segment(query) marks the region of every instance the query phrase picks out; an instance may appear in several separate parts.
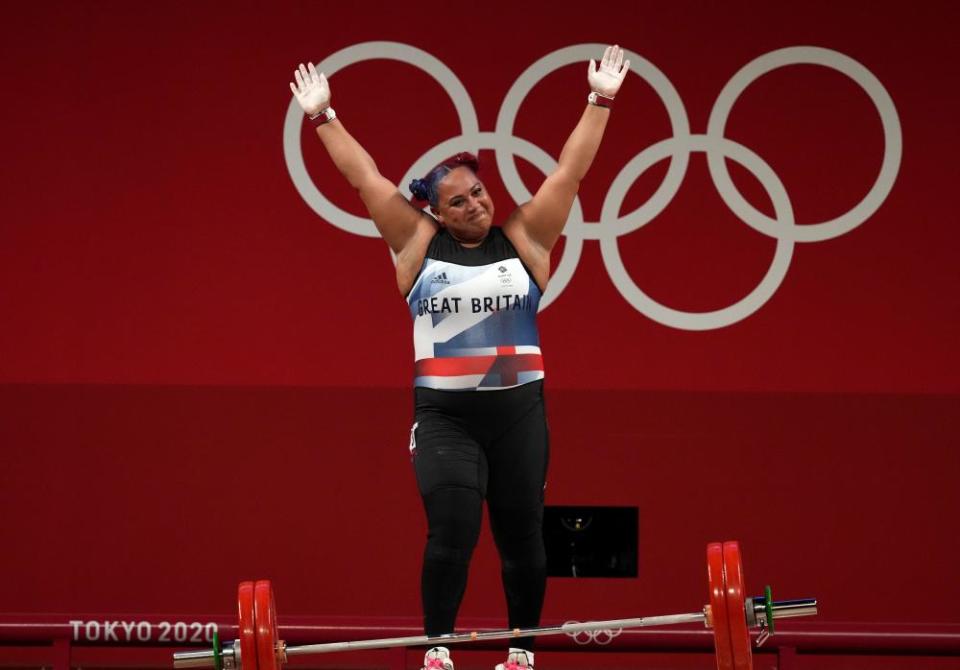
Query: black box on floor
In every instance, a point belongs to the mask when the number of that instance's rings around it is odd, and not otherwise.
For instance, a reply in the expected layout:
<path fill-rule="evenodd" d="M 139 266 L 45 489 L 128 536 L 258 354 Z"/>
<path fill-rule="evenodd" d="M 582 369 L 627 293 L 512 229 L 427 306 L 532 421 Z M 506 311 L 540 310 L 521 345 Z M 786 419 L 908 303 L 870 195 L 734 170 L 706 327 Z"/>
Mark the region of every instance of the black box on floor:
<path fill-rule="evenodd" d="M 545 510 L 543 532 L 546 548 L 548 577 L 636 577 L 638 569 L 638 535 L 639 515 L 637 507 L 567 506 L 547 506 Z"/>

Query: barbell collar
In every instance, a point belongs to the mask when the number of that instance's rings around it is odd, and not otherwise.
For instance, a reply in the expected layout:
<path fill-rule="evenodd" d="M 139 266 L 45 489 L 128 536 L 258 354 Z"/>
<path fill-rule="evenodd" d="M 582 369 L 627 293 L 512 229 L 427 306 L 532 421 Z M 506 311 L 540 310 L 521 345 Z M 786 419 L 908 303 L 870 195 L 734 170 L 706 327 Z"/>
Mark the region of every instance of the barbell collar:
<path fill-rule="evenodd" d="M 775 601 L 771 603 L 773 613 L 776 620 L 787 618 L 810 616 L 818 615 L 818 604 L 816 599 L 796 599 L 798 600 Z M 765 608 L 766 603 L 765 598 L 754 598 L 754 612 L 758 621 L 764 624 L 768 624 Z"/>
<path fill-rule="evenodd" d="M 174 653 L 174 668 L 209 668 L 215 666 L 214 652 L 209 650 L 189 652 L 180 652 Z M 239 661 L 241 654 L 239 640 L 232 642 L 229 646 L 224 648 L 221 653 L 224 670 L 233 670 L 240 667 Z"/>

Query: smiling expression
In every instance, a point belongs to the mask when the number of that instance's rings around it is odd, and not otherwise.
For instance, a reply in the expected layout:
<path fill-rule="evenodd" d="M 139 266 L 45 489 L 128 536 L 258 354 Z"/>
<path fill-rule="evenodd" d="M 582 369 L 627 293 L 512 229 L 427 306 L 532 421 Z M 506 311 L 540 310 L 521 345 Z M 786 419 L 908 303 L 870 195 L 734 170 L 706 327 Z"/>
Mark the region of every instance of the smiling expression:
<path fill-rule="evenodd" d="M 481 243 L 488 233 L 491 225 L 494 211 L 493 203 L 483 184 L 469 167 L 459 167 L 450 171 L 438 184 L 438 206 L 432 209 L 440 224 L 445 227 L 454 239 L 466 246 L 475 246 Z"/>

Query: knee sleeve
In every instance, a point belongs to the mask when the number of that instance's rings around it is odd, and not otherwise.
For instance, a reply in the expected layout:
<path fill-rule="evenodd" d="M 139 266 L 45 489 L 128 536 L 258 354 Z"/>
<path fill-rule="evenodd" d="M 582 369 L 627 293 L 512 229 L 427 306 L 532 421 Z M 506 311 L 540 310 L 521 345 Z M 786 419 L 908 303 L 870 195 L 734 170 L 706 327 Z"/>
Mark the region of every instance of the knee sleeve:
<path fill-rule="evenodd" d="M 546 565 L 546 558 L 542 532 L 543 514 L 543 507 L 540 505 L 535 508 L 527 510 L 507 509 L 497 509 L 490 505 L 490 517 L 491 527 L 497 546 L 504 567 L 541 567 Z"/>
<path fill-rule="evenodd" d="M 454 563 L 469 562 L 480 533 L 482 509 L 482 499 L 479 491 L 473 489 L 457 487 L 448 487 L 435 490 L 423 498 L 427 515 L 428 527 L 427 547 L 425 557 L 430 560 Z"/>

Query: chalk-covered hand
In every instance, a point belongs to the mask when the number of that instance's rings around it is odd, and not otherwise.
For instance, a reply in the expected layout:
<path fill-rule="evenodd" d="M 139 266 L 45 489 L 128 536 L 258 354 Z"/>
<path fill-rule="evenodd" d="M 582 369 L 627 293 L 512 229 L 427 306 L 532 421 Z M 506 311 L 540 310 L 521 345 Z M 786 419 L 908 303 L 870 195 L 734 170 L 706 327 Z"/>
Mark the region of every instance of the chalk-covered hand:
<path fill-rule="evenodd" d="M 331 94 L 330 88 L 324 73 L 318 73 L 313 63 L 309 63 L 306 68 L 302 63 L 294 73 L 296 84 L 290 83 L 291 90 L 307 116 L 313 117 L 330 106 Z"/>
<path fill-rule="evenodd" d="M 624 52 L 617 44 L 606 48 L 599 67 L 591 58 L 588 68 L 588 82 L 592 91 L 608 98 L 615 98 L 624 79 L 629 69 L 630 60 L 624 61 Z"/>

